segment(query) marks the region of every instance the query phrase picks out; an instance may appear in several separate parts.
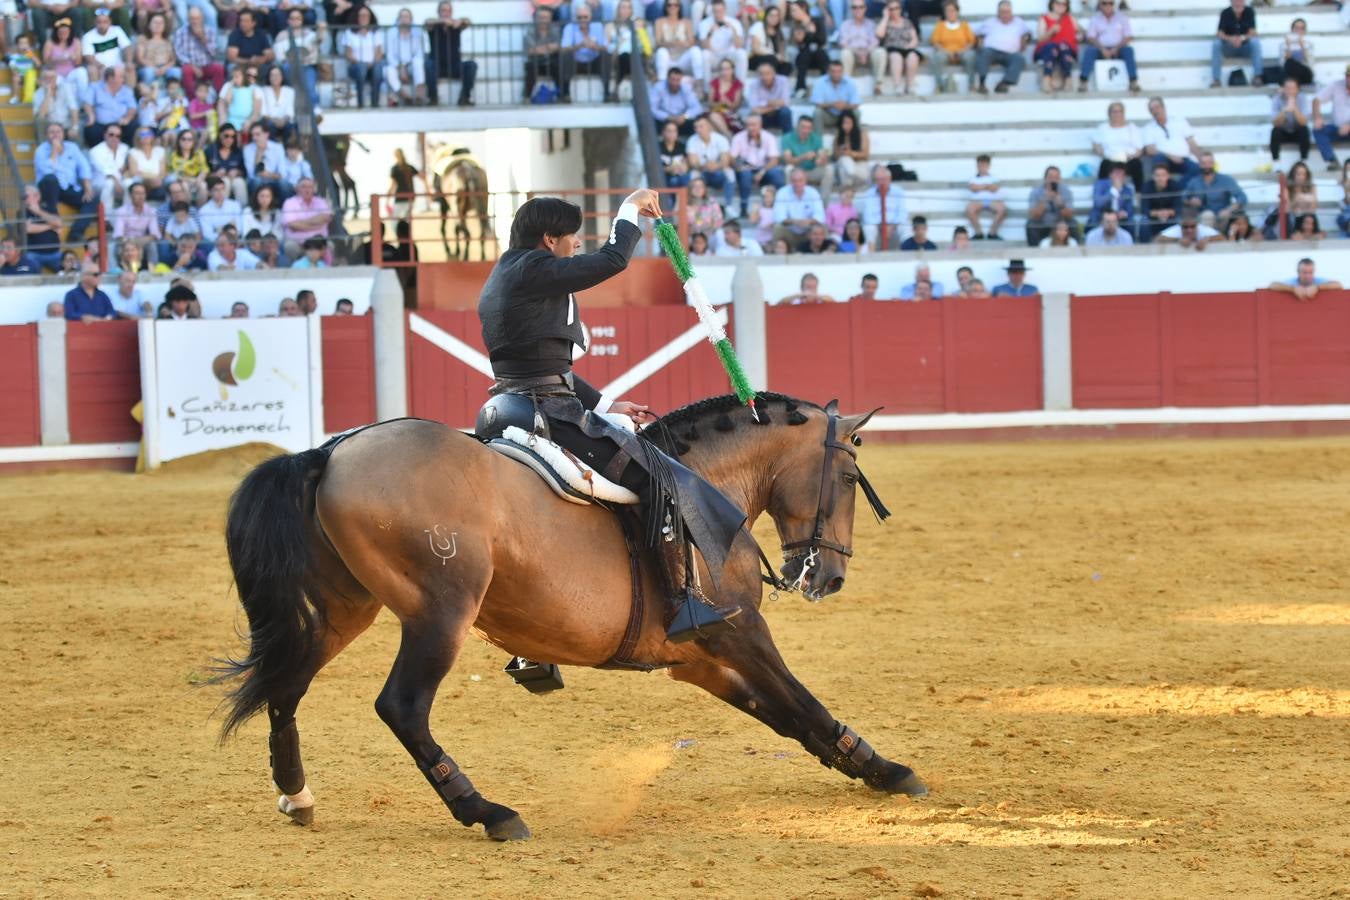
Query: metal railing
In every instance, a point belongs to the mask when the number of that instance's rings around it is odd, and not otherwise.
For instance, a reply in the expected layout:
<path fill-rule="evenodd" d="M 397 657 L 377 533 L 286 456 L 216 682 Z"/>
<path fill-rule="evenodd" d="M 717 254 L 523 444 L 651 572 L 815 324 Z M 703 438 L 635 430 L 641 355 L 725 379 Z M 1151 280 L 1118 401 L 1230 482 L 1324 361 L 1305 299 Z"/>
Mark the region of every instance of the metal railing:
<path fill-rule="evenodd" d="M 291 71 L 295 101 L 295 114 L 296 136 L 305 159 L 309 162 L 319 192 L 328 202 L 335 214 L 329 228 L 329 244 L 335 250 L 345 246 L 347 234 L 342 213 L 341 191 L 334 179 L 328 162 L 323 140 L 319 132 L 315 108 L 306 86 L 302 51 L 297 41 L 291 40 L 286 62 Z"/>
<path fill-rule="evenodd" d="M 632 101 L 641 153 L 648 186 L 655 188 L 665 188 L 665 173 L 660 160 L 659 139 L 655 128 L 642 123 L 653 123 L 646 68 L 646 58 L 641 51 L 642 45 L 635 33 L 631 37 L 634 50 L 634 57 L 631 74 L 633 93 Z"/>
<path fill-rule="evenodd" d="M 4 127 L 0 127 L 0 220 L 23 222 L 24 217 L 23 202 L 23 181 L 20 168 Z M 20 225 L 17 236 L 22 246 L 26 245 L 26 230 Z M 7 232 L 14 231 L 7 227 Z"/>

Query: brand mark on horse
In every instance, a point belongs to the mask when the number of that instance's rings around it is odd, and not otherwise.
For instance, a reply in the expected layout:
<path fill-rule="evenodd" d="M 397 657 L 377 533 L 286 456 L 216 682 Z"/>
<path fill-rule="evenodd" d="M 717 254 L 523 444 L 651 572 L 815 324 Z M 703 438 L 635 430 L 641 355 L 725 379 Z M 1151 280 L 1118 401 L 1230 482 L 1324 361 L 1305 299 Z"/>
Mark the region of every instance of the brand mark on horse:
<path fill-rule="evenodd" d="M 424 529 L 424 533 L 428 534 L 429 545 L 433 554 L 439 558 L 444 566 L 447 560 L 454 558 L 457 553 L 457 546 L 456 542 L 457 532 L 449 532 L 447 538 L 444 526 L 437 524 L 431 529 Z"/>

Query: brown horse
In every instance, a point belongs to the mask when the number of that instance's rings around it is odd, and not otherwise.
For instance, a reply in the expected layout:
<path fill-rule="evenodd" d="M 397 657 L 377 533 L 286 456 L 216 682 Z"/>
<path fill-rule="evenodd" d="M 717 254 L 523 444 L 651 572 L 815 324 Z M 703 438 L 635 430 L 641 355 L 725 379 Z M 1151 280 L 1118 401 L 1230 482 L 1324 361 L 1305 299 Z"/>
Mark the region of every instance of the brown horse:
<path fill-rule="evenodd" d="M 250 624 L 249 653 L 221 675 L 242 679 L 230 696 L 225 735 L 265 707 L 270 718 L 271 763 L 281 810 L 303 824 L 313 820 L 313 802 L 302 768 L 294 714 L 314 675 L 388 607 L 402 624 L 402 645 L 375 707 L 461 824 L 481 824 L 497 840 L 529 837 L 528 829 L 512 809 L 485 800 L 434 740 L 427 719 L 437 690 L 471 630 L 512 655 L 564 665 L 601 667 L 625 644 L 634 668 L 666 667 L 673 678 L 695 684 L 803 745 L 824 763 L 883 792 L 923 795 L 927 789 L 908 767 L 887 761 L 827 711 L 788 671 L 760 614 L 762 553 L 746 531 L 733 547 L 714 598 L 736 629 L 689 643 L 666 642 L 666 592 L 652 566 L 643 566 L 644 623 L 635 643 L 626 639 L 633 596 L 625 538 L 617 516 L 602 507 L 569 505 L 554 496 L 537 475 L 452 428 L 421 420 L 398 420 L 364 430 L 334 445 L 267 460 L 246 477 L 230 502 L 226 540 L 238 590 Z M 644 432 L 720 488 L 754 519 L 767 511 L 785 547 L 784 575 L 813 600 L 842 588 L 852 537 L 856 485 L 861 484 L 875 511 L 885 511 L 857 467 L 858 431 L 872 414 L 849 416 L 767 393 L 759 396 L 760 422 L 731 396 L 702 401 L 672 413 Z"/>

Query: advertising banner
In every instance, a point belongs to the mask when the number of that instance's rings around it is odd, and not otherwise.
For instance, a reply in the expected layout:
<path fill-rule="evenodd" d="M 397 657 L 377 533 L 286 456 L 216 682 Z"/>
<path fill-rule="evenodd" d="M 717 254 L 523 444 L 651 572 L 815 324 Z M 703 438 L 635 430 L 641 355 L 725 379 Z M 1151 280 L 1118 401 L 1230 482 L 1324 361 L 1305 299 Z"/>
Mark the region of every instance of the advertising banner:
<path fill-rule="evenodd" d="M 142 370 L 153 368 L 154 389 L 145 393 L 148 466 L 188 455 L 256 442 L 270 443 L 293 453 L 307 449 L 323 438 L 313 432 L 323 400 L 319 397 L 317 320 L 296 317 L 255 320 L 236 319 L 144 322 L 141 333 Z"/>

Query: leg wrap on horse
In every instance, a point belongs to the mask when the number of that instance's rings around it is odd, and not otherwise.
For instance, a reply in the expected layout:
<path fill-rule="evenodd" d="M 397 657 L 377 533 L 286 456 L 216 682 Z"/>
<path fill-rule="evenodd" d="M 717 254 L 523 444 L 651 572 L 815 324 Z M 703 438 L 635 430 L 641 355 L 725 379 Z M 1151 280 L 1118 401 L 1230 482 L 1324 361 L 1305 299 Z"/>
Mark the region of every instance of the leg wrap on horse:
<path fill-rule="evenodd" d="M 270 764 L 272 769 L 274 783 L 284 793 L 288 795 L 298 794 L 305 786 L 306 781 L 301 759 L 298 732 L 295 719 L 291 718 L 280 728 L 274 727 L 269 737 Z"/>
<path fill-rule="evenodd" d="M 815 734 L 808 735 L 804 743 L 809 751 L 818 758 L 827 767 L 834 768 L 852 778 L 863 778 L 870 774 L 868 765 L 875 756 L 875 752 L 868 743 L 849 727 L 836 721 L 831 737 L 823 740 Z"/>
<path fill-rule="evenodd" d="M 419 767 L 453 814 L 455 810 L 455 802 L 477 793 L 472 783 L 449 756 L 442 753 L 438 760 L 429 766 L 423 766 L 419 761 Z"/>

